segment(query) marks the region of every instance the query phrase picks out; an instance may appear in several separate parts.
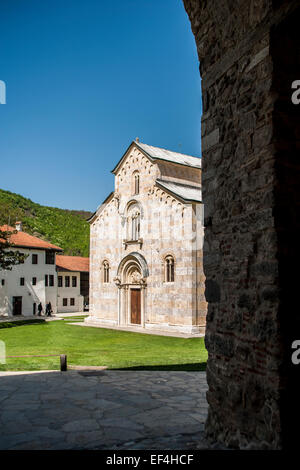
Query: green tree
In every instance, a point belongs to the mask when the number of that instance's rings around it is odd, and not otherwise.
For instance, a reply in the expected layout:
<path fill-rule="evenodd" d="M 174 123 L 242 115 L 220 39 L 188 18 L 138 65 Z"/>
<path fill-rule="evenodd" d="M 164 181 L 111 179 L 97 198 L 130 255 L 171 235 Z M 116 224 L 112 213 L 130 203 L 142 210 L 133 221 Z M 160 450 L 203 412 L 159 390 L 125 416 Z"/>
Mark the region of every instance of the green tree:
<path fill-rule="evenodd" d="M 17 232 L 5 231 L 0 230 L 0 269 L 7 270 L 11 270 L 13 266 L 24 262 L 28 255 L 22 253 L 17 250 L 12 250 L 13 244 L 11 244 L 9 240 L 12 234 Z"/>
<path fill-rule="evenodd" d="M 63 209 L 39 205 L 29 199 L 14 193 L 0 189 L 0 226 L 11 223 L 8 221 L 14 221 L 18 220 L 22 221 L 24 232 L 51 243 L 63 249 L 65 255 L 80 256 L 89 257 L 89 242 L 90 226 L 87 220 L 93 213 L 81 210 L 79 211 Z"/>

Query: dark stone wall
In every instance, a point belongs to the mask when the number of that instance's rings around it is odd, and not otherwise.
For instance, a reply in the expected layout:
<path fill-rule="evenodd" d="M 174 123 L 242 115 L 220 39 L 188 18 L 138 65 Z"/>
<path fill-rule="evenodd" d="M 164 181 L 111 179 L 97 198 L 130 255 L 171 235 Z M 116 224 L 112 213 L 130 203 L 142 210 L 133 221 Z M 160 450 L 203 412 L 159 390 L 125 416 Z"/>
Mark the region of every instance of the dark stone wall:
<path fill-rule="evenodd" d="M 296 257 L 299 241 L 299 154 L 300 146 L 299 107 L 291 103 L 291 82 L 300 78 L 299 69 L 300 46 L 299 37 L 300 22 L 298 1 L 271 0 L 183 0 L 195 37 L 200 63 L 203 102 L 202 131 L 203 194 L 205 209 L 204 269 L 206 277 L 206 298 L 208 302 L 206 341 L 209 356 L 207 368 L 209 413 L 206 428 L 207 437 L 237 448 L 280 448 L 296 442 L 291 424 L 297 424 L 297 377 L 300 373 L 291 362 L 291 344 L 294 339 L 300 339 L 299 318 L 299 306 L 292 307 L 292 302 L 297 300 L 297 281 L 292 268 L 298 268 Z"/>

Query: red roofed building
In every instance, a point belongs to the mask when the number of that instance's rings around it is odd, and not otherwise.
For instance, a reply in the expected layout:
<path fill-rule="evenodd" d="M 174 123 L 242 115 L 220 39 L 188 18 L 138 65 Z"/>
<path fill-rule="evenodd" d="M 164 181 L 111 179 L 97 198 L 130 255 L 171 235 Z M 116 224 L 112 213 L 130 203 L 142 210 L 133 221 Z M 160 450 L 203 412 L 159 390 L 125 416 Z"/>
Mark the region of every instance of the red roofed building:
<path fill-rule="evenodd" d="M 58 255 L 57 254 L 56 260 L 57 270 L 60 271 L 72 271 L 85 272 L 89 272 L 89 258 L 85 257 L 74 256 Z"/>
<path fill-rule="evenodd" d="M 62 313 L 67 312 L 80 312 L 87 308 L 89 301 L 89 258 L 76 256 L 57 255 L 56 260 L 58 279 L 58 290 L 57 311 Z"/>
<path fill-rule="evenodd" d="M 52 311 L 56 313 L 57 295 L 56 253 L 63 252 L 62 248 L 22 231 L 22 222 L 17 222 L 15 228 L 7 225 L 1 226 L 0 231 L 13 232 L 8 240 L 13 245 L 12 250 L 17 250 L 27 255 L 24 263 L 13 266 L 11 270 L 0 270 L 0 315 L 5 316 L 12 316 L 17 315 L 30 316 L 38 314 L 38 306 L 41 302 L 44 313 L 47 302 L 51 303 Z"/>
<path fill-rule="evenodd" d="M 15 228 L 8 225 L 4 225 L 0 227 L 0 231 L 13 232 L 9 239 L 10 243 L 14 245 L 19 248 L 33 248 L 45 250 L 52 250 L 55 252 L 62 252 L 63 250 L 59 247 L 36 237 L 22 231 L 22 226 L 21 222 L 16 222 L 16 226 Z"/>

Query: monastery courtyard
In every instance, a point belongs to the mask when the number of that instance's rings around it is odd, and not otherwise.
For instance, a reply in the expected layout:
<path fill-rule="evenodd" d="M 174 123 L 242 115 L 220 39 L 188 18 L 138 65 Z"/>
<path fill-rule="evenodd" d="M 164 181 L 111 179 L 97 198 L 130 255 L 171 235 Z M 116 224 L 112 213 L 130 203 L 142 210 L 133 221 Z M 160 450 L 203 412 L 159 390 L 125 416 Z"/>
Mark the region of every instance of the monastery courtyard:
<path fill-rule="evenodd" d="M 167 371 L 121 371 L 105 370 L 101 371 L 85 370 L 79 371 L 71 370 L 66 372 L 51 371 L 25 372 L 0 372 L 0 401 L 1 405 L 0 418 L 0 449 L 155 449 L 208 449 L 210 445 L 205 441 L 203 431 L 207 413 L 206 391 L 207 387 L 205 372 Z"/>

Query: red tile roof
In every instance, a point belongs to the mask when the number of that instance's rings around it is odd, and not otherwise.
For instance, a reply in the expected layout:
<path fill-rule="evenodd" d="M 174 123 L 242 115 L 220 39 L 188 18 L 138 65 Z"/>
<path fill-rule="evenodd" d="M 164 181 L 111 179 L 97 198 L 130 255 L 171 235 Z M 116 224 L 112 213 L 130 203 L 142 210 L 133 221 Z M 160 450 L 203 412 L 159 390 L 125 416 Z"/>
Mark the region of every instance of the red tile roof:
<path fill-rule="evenodd" d="M 75 271 L 80 272 L 89 272 L 89 257 L 69 256 L 61 255 L 57 255 L 56 258 L 56 265 L 59 269 L 60 270 Z"/>
<path fill-rule="evenodd" d="M 9 237 L 9 242 L 17 247 L 31 248 L 44 249 L 49 249 L 57 251 L 64 251 L 59 247 L 50 243 L 28 234 L 28 233 L 21 231 L 16 232 L 18 233 L 14 233 Z M 0 231 L 4 231 L 15 232 L 16 229 L 8 225 L 4 225 L 0 227 Z"/>

